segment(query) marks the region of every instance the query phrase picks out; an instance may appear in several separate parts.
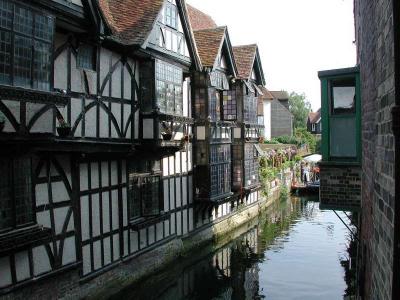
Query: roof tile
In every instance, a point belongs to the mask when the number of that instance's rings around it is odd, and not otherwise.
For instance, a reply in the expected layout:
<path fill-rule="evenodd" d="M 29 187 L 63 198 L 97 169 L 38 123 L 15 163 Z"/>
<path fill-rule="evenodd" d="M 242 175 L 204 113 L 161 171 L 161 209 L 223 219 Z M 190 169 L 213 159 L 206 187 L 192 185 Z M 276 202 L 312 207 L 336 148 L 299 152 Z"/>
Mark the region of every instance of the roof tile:
<path fill-rule="evenodd" d="M 255 56 L 256 56 L 257 47 L 256 43 L 251 45 L 235 46 L 233 47 L 233 51 L 238 71 L 238 78 L 243 79 L 250 79 L 254 63 Z"/>
<path fill-rule="evenodd" d="M 194 37 L 196 42 L 197 48 L 203 67 L 213 67 L 224 39 L 226 28 L 224 25 L 223 27 L 219 27 L 211 29 L 206 29 L 194 31 Z"/>
<path fill-rule="evenodd" d="M 187 3 L 187 8 L 191 25 L 193 30 L 201 30 L 206 29 L 215 28 L 218 26 L 217 25 L 213 19 L 208 15 L 194 7 L 188 4 Z"/>

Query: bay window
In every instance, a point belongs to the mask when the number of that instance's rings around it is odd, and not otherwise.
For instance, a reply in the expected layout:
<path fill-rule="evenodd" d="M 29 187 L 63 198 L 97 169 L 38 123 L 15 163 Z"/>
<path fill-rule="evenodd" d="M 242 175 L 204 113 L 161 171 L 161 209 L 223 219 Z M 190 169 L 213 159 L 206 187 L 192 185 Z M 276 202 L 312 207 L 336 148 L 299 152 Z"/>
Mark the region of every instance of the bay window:
<path fill-rule="evenodd" d="M 173 115 L 183 115 L 183 92 L 182 88 L 183 78 L 183 72 L 181 68 L 175 66 L 165 62 L 158 60 L 156 62 L 156 94 L 157 104 L 160 110 L 160 112 Z"/>
<path fill-rule="evenodd" d="M 33 11 L 26 7 L 8 0 L 0 0 L 0 84 L 12 85 L 21 87 L 49 91 L 51 86 L 52 50 L 54 27 L 54 20 L 52 17 Z"/>
<path fill-rule="evenodd" d="M 259 165 L 257 151 L 254 145 L 255 144 L 245 144 L 244 158 L 245 180 L 245 186 L 250 186 L 258 183 L 259 181 Z"/>
<path fill-rule="evenodd" d="M 231 189 L 231 144 L 220 144 L 218 145 L 211 145 L 210 148 L 211 182 L 211 197 L 213 197 L 230 193 Z"/>

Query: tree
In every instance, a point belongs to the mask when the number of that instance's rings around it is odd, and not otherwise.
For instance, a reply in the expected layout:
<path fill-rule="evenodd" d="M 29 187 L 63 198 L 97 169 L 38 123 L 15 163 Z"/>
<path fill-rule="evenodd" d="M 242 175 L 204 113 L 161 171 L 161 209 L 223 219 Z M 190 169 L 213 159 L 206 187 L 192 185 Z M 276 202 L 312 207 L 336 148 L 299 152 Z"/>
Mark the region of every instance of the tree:
<path fill-rule="evenodd" d="M 296 92 L 291 92 L 289 96 L 289 109 L 293 116 L 294 116 L 293 125 L 294 123 L 294 128 L 306 128 L 308 115 L 311 111 L 311 106 L 310 102 L 306 99 L 306 95 L 304 93 L 300 94 L 297 94 Z"/>

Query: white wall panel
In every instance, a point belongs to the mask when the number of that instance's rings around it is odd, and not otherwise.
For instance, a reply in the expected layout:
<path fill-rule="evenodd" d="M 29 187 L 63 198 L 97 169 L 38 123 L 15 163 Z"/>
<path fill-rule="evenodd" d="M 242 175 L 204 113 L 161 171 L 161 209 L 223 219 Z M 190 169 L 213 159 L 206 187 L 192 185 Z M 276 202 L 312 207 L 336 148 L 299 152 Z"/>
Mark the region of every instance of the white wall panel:
<path fill-rule="evenodd" d="M 24 252 L 20 252 L 15 255 L 15 265 L 17 281 L 21 281 L 26 279 L 30 277 L 30 271 L 29 262 L 28 251 L 22 251 Z"/>
<path fill-rule="evenodd" d="M 52 198 L 54 203 L 64 201 L 69 200 L 69 196 L 66 188 L 64 182 L 60 181 L 56 182 L 52 182 L 51 184 L 52 190 Z"/>
<path fill-rule="evenodd" d="M 101 268 L 102 267 L 101 258 L 101 242 L 99 241 L 97 241 L 93 243 L 93 251 L 94 269 L 96 270 Z"/>
<path fill-rule="evenodd" d="M 88 196 L 82 196 L 81 199 L 81 230 L 82 240 L 86 240 L 90 238 L 89 229 L 90 224 L 89 213 L 89 201 Z"/>
<path fill-rule="evenodd" d="M 83 270 L 83 274 L 86 274 L 91 272 L 91 262 L 90 247 L 91 246 L 87 245 L 82 248 Z"/>
<path fill-rule="evenodd" d="M 44 226 L 44 227 L 51 228 L 50 212 L 48 210 L 44 210 L 46 211 L 38 212 L 36 213 L 37 223 Z"/>
<path fill-rule="evenodd" d="M 54 63 L 54 88 L 63 90 L 67 90 L 68 71 L 67 73 L 66 71 L 68 68 L 68 51 L 64 50 L 57 58 Z M 64 43 L 64 39 L 59 42 Z"/>
<path fill-rule="evenodd" d="M 111 245 L 110 238 L 106 238 L 103 240 L 104 252 L 104 261 L 105 265 L 110 264 L 111 262 Z"/>
<path fill-rule="evenodd" d="M 119 98 L 121 98 L 121 76 L 121 72 L 122 66 L 120 62 L 117 65 L 117 66 L 112 75 L 112 88 L 111 93 L 112 91 L 112 97 Z"/>
<path fill-rule="evenodd" d="M 62 260 L 62 264 L 65 265 L 72 263 L 76 261 L 75 239 L 75 238 L 76 237 L 70 237 L 65 239 L 64 244 L 63 255 Z"/>
<path fill-rule="evenodd" d="M 111 194 L 112 194 L 112 202 L 111 200 L 112 206 L 112 229 L 114 230 L 119 228 L 119 216 L 118 209 L 119 211 L 118 204 L 118 194 L 117 190 L 113 190 Z"/>
<path fill-rule="evenodd" d="M 156 228 L 156 241 L 160 241 L 163 237 L 163 230 L 164 222 L 159 222 L 161 223 L 157 223 Z"/>
<path fill-rule="evenodd" d="M 108 192 L 104 192 L 103 194 L 102 192 L 102 206 L 103 224 L 103 232 L 106 233 L 110 231 L 110 215 L 109 198 L 109 194 Z"/>
<path fill-rule="evenodd" d="M 48 255 L 44 246 L 38 246 L 40 247 L 36 247 L 32 250 L 34 269 L 34 275 L 36 276 L 47 272 L 51 270 L 51 267 Z M 0 278 L 2 277 L 0 273 Z"/>
<path fill-rule="evenodd" d="M 100 211 L 99 198 L 98 194 L 93 194 L 91 195 L 92 211 L 92 233 L 93 237 L 96 237 L 100 235 Z"/>
<path fill-rule="evenodd" d="M 35 190 L 36 204 L 37 206 L 46 204 L 50 203 L 48 201 L 48 191 L 47 184 L 45 183 L 41 184 L 39 184 L 35 185 Z"/>
<path fill-rule="evenodd" d="M 135 252 L 139 249 L 138 244 L 138 232 L 136 231 L 130 231 L 130 242 L 131 252 Z"/>
<path fill-rule="evenodd" d="M 55 233 L 58 234 L 62 233 L 62 229 L 65 221 L 66 220 L 66 216 L 69 209 L 69 207 L 60 207 L 62 208 L 57 208 L 53 210 L 54 214 L 55 229 Z"/>
<path fill-rule="evenodd" d="M 0 258 L 0 288 L 10 285 L 12 282 L 10 265 L 8 256 L 6 256 Z"/>
<path fill-rule="evenodd" d="M 91 172 L 91 188 L 94 189 L 98 188 L 99 186 L 99 175 L 98 162 L 92 162 L 91 164 L 90 162 Z"/>
<path fill-rule="evenodd" d="M 148 244 L 150 245 L 154 243 L 155 241 L 155 225 L 152 225 L 148 227 L 148 238 L 149 236 Z"/>
<path fill-rule="evenodd" d="M 114 257 L 114 261 L 119 259 L 120 255 L 119 251 L 120 247 L 119 242 L 119 236 L 120 235 L 117 234 L 113 235 L 113 247 L 114 251 L 113 255 Z"/>

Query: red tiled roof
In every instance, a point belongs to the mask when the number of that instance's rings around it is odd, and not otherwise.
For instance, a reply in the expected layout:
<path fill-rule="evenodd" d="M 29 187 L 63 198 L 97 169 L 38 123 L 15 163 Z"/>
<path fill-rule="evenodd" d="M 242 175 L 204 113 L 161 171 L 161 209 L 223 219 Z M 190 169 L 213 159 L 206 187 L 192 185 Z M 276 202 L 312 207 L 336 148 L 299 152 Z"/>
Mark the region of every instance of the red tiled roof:
<path fill-rule="evenodd" d="M 263 93 L 263 95 L 259 97 L 264 100 L 273 100 L 275 98 L 268 89 L 263 86 L 260 86 L 260 88 Z"/>
<path fill-rule="evenodd" d="M 235 46 L 233 47 L 233 51 L 238 71 L 238 78 L 243 79 L 250 79 L 253 67 L 257 49 L 257 45 L 253 44 L 251 45 Z"/>
<path fill-rule="evenodd" d="M 310 122 L 311 123 L 315 123 L 319 120 L 321 116 L 320 109 L 316 112 L 310 112 L 308 116 L 308 118 Z"/>
<path fill-rule="evenodd" d="M 195 30 L 201 30 L 206 29 L 215 28 L 218 26 L 217 25 L 213 19 L 208 15 L 194 7 L 188 4 L 186 4 L 190 21 L 192 29 Z"/>
<path fill-rule="evenodd" d="M 145 41 L 152 29 L 164 2 L 163 0 L 99 0 L 99 4 L 105 19 L 112 31 L 115 38 L 122 43 L 132 45 L 142 45 Z"/>
<path fill-rule="evenodd" d="M 275 99 L 276 98 L 280 100 L 285 100 L 289 99 L 289 94 L 285 91 L 270 91 L 272 95 L 273 95 Z"/>
<path fill-rule="evenodd" d="M 194 31 L 194 36 L 198 51 L 203 67 L 213 67 L 217 57 L 221 48 L 221 45 L 224 40 L 226 29 L 225 25 L 224 27 L 219 27 L 211 29 L 206 29 Z"/>

